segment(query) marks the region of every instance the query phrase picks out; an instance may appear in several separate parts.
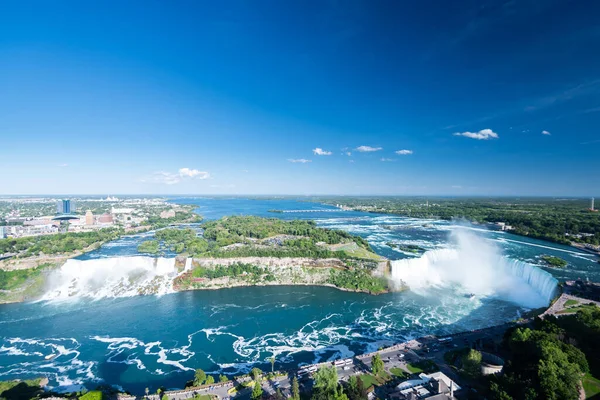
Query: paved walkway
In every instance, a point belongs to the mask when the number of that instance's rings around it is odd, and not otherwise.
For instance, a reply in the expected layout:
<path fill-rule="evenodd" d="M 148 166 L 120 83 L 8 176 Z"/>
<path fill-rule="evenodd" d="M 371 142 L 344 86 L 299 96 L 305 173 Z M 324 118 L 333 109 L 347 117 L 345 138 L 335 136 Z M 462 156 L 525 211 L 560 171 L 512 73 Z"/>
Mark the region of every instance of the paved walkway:
<path fill-rule="evenodd" d="M 572 300 L 577 301 L 580 305 L 592 303 L 600 307 L 600 302 L 595 301 L 582 298 L 567 294 L 562 294 L 552 306 L 547 309 L 544 313 L 540 315 L 541 319 L 547 315 L 554 315 L 558 316 L 565 315 L 560 312 L 568 308 L 564 305 L 568 300 Z"/>

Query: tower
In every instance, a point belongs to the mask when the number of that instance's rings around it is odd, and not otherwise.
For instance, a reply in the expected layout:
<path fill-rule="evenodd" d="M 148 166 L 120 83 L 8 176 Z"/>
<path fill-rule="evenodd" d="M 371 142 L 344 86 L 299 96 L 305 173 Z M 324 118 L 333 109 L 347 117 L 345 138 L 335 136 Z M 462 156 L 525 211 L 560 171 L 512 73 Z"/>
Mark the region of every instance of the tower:
<path fill-rule="evenodd" d="M 91 210 L 87 210 L 85 215 L 86 225 L 94 225 L 94 216 Z"/>
<path fill-rule="evenodd" d="M 595 207 L 594 209 L 595 205 L 594 202 L 595 200 L 593 196 L 591 199 L 591 205 L 590 209 L 591 211 L 595 211 Z"/>
<path fill-rule="evenodd" d="M 64 199 L 66 200 L 59 200 L 57 204 L 57 213 L 53 220 L 60 221 L 61 228 L 59 229 L 63 232 L 68 232 L 69 221 L 72 220 L 79 219 L 79 217 L 74 214 L 75 206 L 71 204 L 71 200 Z"/>

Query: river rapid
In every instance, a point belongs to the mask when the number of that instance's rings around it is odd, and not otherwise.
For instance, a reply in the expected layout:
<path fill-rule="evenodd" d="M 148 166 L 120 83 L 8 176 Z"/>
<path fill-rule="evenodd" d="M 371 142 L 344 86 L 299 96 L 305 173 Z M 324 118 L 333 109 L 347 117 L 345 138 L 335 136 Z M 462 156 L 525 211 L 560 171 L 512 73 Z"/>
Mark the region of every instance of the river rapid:
<path fill-rule="evenodd" d="M 592 256 L 573 248 L 452 222 L 425 220 L 348 211 L 340 213 L 329 206 L 292 200 L 254 200 L 235 198 L 183 198 L 172 201 L 198 205 L 198 212 L 208 220 L 236 214 L 267 216 L 288 219 L 300 218 L 316 220 L 319 226 L 344 230 L 364 237 L 378 253 L 392 260 L 392 277 L 409 284 L 413 290 L 376 296 L 346 292 L 324 287 L 255 287 L 172 293 L 164 279 L 177 273 L 168 259 L 152 260 L 136 257 L 136 247 L 149 233 L 119 239 L 80 257 L 55 275 L 42 295 L 43 300 L 33 303 L 0 305 L 0 379 L 48 376 L 49 387 L 60 390 L 72 390 L 107 383 L 138 394 L 161 387 L 173 388 L 182 387 L 197 367 L 214 374 L 242 374 L 256 364 L 266 370 L 270 369 L 269 357 L 276 356 L 276 368 L 346 357 L 426 334 L 445 334 L 499 324 L 516 318 L 525 310 L 546 305 L 554 293 L 557 281 L 581 277 L 600 282 L 600 271 Z M 157 282 L 165 287 L 160 296 L 138 296 L 135 285 L 123 285 L 121 277 L 131 278 L 134 274 L 137 282 Z M 544 268 L 540 258 L 542 254 L 556 255 L 570 262 L 566 269 Z M 333 210 L 295 213 L 268 213 L 269 209 L 290 210 Z M 93 287 L 93 297 L 79 288 Z M 73 275 L 86 277 L 73 284 Z M 423 250 L 409 251 L 408 245 L 417 246 Z"/>

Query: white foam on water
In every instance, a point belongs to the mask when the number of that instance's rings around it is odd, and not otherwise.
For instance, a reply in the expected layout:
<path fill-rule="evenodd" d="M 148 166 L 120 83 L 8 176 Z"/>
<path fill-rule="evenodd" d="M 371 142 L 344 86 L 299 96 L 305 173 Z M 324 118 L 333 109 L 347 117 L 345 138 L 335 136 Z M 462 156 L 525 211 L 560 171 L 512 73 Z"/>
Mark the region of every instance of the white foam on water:
<path fill-rule="evenodd" d="M 188 349 L 192 346 L 192 339 L 194 335 L 200 331 L 188 335 L 188 344 L 179 347 L 169 348 L 163 348 L 161 341 L 145 342 L 136 338 L 128 337 L 118 337 L 114 338 L 110 337 L 96 336 L 90 338 L 96 341 L 108 344 L 107 348 L 109 352 L 108 362 L 136 365 L 139 370 L 148 370 L 147 366 L 138 356 L 150 357 L 156 363 L 171 366 L 178 370 L 185 371 L 190 371 L 194 369 L 183 364 L 189 360 L 196 354 Z M 120 361 L 114 359 L 124 352 L 128 354 L 127 359 Z M 158 375 L 166 374 L 160 369 L 156 369 L 149 372 Z M 177 359 L 170 359 L 174 355 L 181 356 Z"/>
<path fill-rule="evenodd" d="M 525 307 L 534 308 L 546 306 L 555 294 L 558 281 L 549 273 L 533 265 L 504 257 L 493 243 L 477 236 L 471 232 L 463 229 L 454 229 L 451 239 L 457 247 L 428 251 L 418 258 L 392 261 L 392 278 L 395 282 L 404 284 L 417 293 L 427 295 L 430 288 L 446 288 L 469 295 L 498 297 Z"/>
<path fill-rule="evenodd" d="M 175 258 L 155 258 L 139 256 L 132 257 L 118 257 L 83 260 L 70 259 L 60 268 L 52 272 L 48 278 L 47 289 L 41 300 L 48 301 L 88 298 L 96 300 L 104 298 L 129 297 L 144 294 L 152 294 L 163 295 L 174 291 L 172 285 L 173 281 L 181 272 L 175 267 Z"/>
<path fill-rule="evenodd" d="M 1 339 L 5 341 L 0 348 L 0 353 L 7 357 L 15 356 L 15 363 L 4 363 L 0 367 L 0 377 L 29 376 L 46 376 L 49 380 L 48 388 L 61 392 L 79 390 L 83 387 L 84 382 L 97 382 L 101 381 L 92 373 L 96 363 L 92 361 L 86 361 L 80 360 L 79 342 L 72 338 L 56 338 L 40 339 L 16 337 Z M 31 361 L 19 363 L 20 357 L 26 357 Z"/>

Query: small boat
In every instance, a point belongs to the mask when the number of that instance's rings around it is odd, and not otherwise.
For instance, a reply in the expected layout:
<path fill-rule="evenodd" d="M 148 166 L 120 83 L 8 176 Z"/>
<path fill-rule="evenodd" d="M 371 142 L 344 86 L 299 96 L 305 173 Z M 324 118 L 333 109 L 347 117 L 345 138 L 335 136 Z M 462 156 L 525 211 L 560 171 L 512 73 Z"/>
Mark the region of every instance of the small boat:
<path fill-rule="evenodd" d="M 46 360 L 50 360 L 56 357 L 56 354 L 50 354 L 46 356 L 45 357 Z"/>

